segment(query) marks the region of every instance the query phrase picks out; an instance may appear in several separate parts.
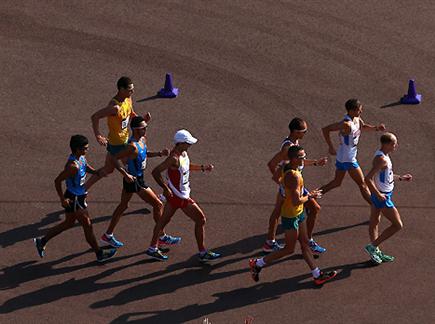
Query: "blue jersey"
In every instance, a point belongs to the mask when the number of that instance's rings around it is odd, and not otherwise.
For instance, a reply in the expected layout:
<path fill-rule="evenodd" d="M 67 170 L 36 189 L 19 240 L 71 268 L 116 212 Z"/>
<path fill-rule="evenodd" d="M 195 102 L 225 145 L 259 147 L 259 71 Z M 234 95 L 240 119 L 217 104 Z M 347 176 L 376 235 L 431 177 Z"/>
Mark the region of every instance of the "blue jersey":
<path fill-rule="evenodd" d="M 146 144 L 142 141 L 138 142 L 131 138 L 128 143 L 132 143 L 137 149 L 138 153 L 136 158 L 134 159 L 128 159 L 127 162 L 127 169 L 128 173 L 136 177 L 142 177 L 143 175 L 143 171 L 146 167 L 147 157 L 147 148 Z M 143 143 L 143 147 L 141 147 L 140 142 Z"/>
<path fill-rule="evenodd" d="M 74 161 L 79 167 L 79 169 L 75 175 L 66 179 L 66 186 L 68 191 L 77 196 L 86 194 L 86 190 L 84 186 L 86 178 L 86 172 L 87 164 L 86 160 L 84 156 L 82 156 L 78 159 L 72 154 L 68 157 L 68 161 Z"/>

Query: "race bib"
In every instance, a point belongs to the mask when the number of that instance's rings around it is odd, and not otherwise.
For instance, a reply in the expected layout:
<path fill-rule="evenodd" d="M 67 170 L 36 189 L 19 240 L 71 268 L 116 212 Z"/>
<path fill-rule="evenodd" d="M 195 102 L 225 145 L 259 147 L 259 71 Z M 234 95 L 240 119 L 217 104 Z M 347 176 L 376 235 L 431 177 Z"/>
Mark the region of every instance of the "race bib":
<path fill-rule="evenodd" d="M 80 178 L 80 186 L 83 186 L 85 184 L 86 176 L 86 175 Z"/>
<path fill-rule="evenodd" d="M 148 159 L 146 159 L 142 161 L 141 168 L 143 170 L 146 168 L 147 160 Z"/>
<path fill-rule="evenodd" d="M 128 127 L 129 119 L 129 117 L 128 117 L 124 119 L 123 119 L 121 123 L 121 128 L 124 129 Z"/>
<path fill-rule="evenodd" d="M 182 182 L 183 185 L 186 184 L 190 183 L 189 182 L 189 171 L 187 171 L 183 173 Z"/>

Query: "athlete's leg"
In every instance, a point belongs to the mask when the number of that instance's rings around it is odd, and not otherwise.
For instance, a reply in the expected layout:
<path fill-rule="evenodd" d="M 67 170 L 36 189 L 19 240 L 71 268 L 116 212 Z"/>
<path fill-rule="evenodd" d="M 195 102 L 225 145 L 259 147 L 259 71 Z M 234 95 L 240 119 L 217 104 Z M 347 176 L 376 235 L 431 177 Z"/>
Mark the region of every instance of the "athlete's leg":
<path fill-rule="evenodd" d="M 296 243 L 298 236 L 298 231 L 299 230 L 291 228 L 293 229 L 285 229 L 284 233 L 285 235 L 285 245 L 283 249 L 273 252 L 264 257 L 263 260 L 265 264 L 269 265 L 276 260 L 294 253 Z"/>
<path fill-rule="evenodd" d="M 121 201 L 114 211 L 112 216 L 111 221 L 107 229 L 106 234 L 112 234 L 121 217 L 124 212 L 128 207 L 128 204 L 131 199 L 133 194 L 131 193 L 126 192 L 124 188 L 122 191 L 121 197 Z"/>
<path fill-rule="evenodd" d="M 311 239 L 313 236 L 313 231 L 317 218 L 318 215 L 321 209 L 321 208 L 317 201 L 313 198 L 311 198 L 303 205 L 306 209 L 307 213 L 307 219 L 306 223 L 307 231 L 308 238 Z"/>
<path fill-rule="evenodd" d="M 77 219 L 81 224 L 83 228 L 85 234 L 86 240 L 90 246 L 91 246 L 95 253 L 99 252 L 99 247 L 95 236 L 93 231 L 92 224 L 88 211 L 85 209 L 80 209 L 76 212 L 77 218 Z"/>
<path fill-rule="evenodd" d="M 153 236 L 151 240 L 150 245 L 152 247 L 156 247 L 160 234 L 169 222 L 172 217 L 175 213 L 177 209 L 177 208 L 173 206 L 169 202 L 165 204 L 163 211 L 162 216 L 155 225 L 155 226 L 153 230 Z"/>
<path fill-rule="evenodd" d="M 399 231 L 403 228 L 403 224 L 398 211 L 395 207 L 391 208 L 382 208 L 381 212 L 391 223 L 391 225 L 383 231 L 379 237 L 375 240 L 372 243 L 373 246 L 378 246 L 384 241 Z"/>
<path fill-rule="evenodd" d="M 309 240 L 308 236 L 307 225 L 305 221 L 302 221 L 299 225 L 299 234 L 298 239 L 300 243 L 301 247 L 302 254 L 304 259 L 312 271 L 316 268 L 313 257 L 312 252 L 309 246 Z"/>
<path fill-rule="evenodd" d="M 371 199 L 370 197 L 371 195 L 367 185 L 366 184 L 364 180 L 364 176 L 362 171 L 360 167 L 356 168 L 353 168 L 348 170 L 349 174 L 358 186 L 360 190 L 362 197 L 370 204 L 368 205 L 372 205 Z"/>
<path fill-rule="evenodd" d="M 284 199 L 280 193 L 279 191 L 277 194 L 274 208 L 270 216 L 269 221 L 269 225 L 267 237 L 267 240 L 273 241 L 276 237 L 276 232 L 279 220 L 281 209 L 281 207 L 284 201 Z"/>
<path fill-rule="evenodd" d="M 375 241 L 378 237 L 378 226 L 380 222 L 381 212 L 381 210 L 377 208 L 373 205 L 371 205 L 371 212 L 369 226 L 369 232 L 370 242 L 371 242 Z"/>
<path fill-rule="evenodd" d="M 333 189 L 340 186 L 341 185 L 343 180 L 346 173 L 346 172 L 347 171 L 343 170 L 336 169 L 335 176 L 335 177 L 332 181 L 325 185 L 320 188 L 320 191 L 321 189 L 323 194 L 324 194 Z"/>
<path fill-rule="evenodd" d="M 102 168 L 98 170 L 98 174 L 94 174 L 86 181 L 85 186 L 88 191 L 97 181 L 99 181 L 102 177 L 106 177 L 114 171 L 115 167 L 109 152 L 106 155 L 105 164 Z"/>
<path fill-rule="evenodd" d="M 59 224 L 49 229 L 47 233 L 42 239 L 44 245 L 51 239 L 58 235 L 64 231 L 69 229 L 74 226 L 74 224 L 77 218 L 76 217 L 76 213 L 67 212 L 66 214 L 65 212 L 65 220 Z"/>
<path fill-rule="evenodd" d="M 205 228 L 206 218 L 204 213 L 197 203 L 192 203 L 194 204 L 189 204 L 185 207 L 182 209 L 185 214 L 195 222 L 195 235 L 199 251 L 201 252 L 206 250 L 205 247 L 204 243 L 205 237 Z"/>
<path fill-rule="evenodd" d="M 138 192 L 137 193 L 141 198 L 143 200 L 152 206 L 153 210 L 153 217 L 156 224 L 162 216 L 163 210 L 163 204 L 151 188 L 145 188 L 147 189 L 142 189 Z M 164 229 L 162 228 L 160 233 L 159 234 L 160 236 L 164 235 Z"/>

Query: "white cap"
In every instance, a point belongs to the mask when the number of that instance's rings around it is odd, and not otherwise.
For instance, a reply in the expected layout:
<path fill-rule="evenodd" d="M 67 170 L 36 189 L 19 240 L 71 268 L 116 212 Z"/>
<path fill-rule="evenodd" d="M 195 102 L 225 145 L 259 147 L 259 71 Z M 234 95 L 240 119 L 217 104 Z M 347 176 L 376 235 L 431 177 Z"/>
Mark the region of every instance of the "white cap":
<path fill-rule="evenodd" d="M 176 143 L 180 143 L 195 144 L 198 140 L 192 136 L 190 132 L 184 129 L 177 131 L 174 136 L 174 142 Z"/>

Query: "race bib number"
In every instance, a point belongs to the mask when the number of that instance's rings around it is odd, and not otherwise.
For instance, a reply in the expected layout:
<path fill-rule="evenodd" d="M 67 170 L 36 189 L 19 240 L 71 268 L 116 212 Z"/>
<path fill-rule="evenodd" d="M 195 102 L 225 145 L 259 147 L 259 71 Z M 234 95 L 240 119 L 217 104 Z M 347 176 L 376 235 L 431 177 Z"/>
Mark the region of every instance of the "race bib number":
<path fill-rule="evenodd" d="M 123 119 L 121 123 L 121 128 L 124 129 L 128 127 L 129 119 L 129 117 L 128 117 L 124 119 Z"/>
<path fill-rule="evenodd" d="M 83 186 L 85 184 L 86 176 L 84 176 L 80 178 L 80 186 Z"/>
<path fill-rule="evenodd" d="M 147 161 L 146 159 L 142 161 L 141 168 L 143 171 L 146 167 Z"/>
<path fill-rule="evenodd" d="M 182 182 L 183 185 L 186 184 L 190 183 L 189 182 L 189 171 L 187 171 L 183 173 Z"/>

